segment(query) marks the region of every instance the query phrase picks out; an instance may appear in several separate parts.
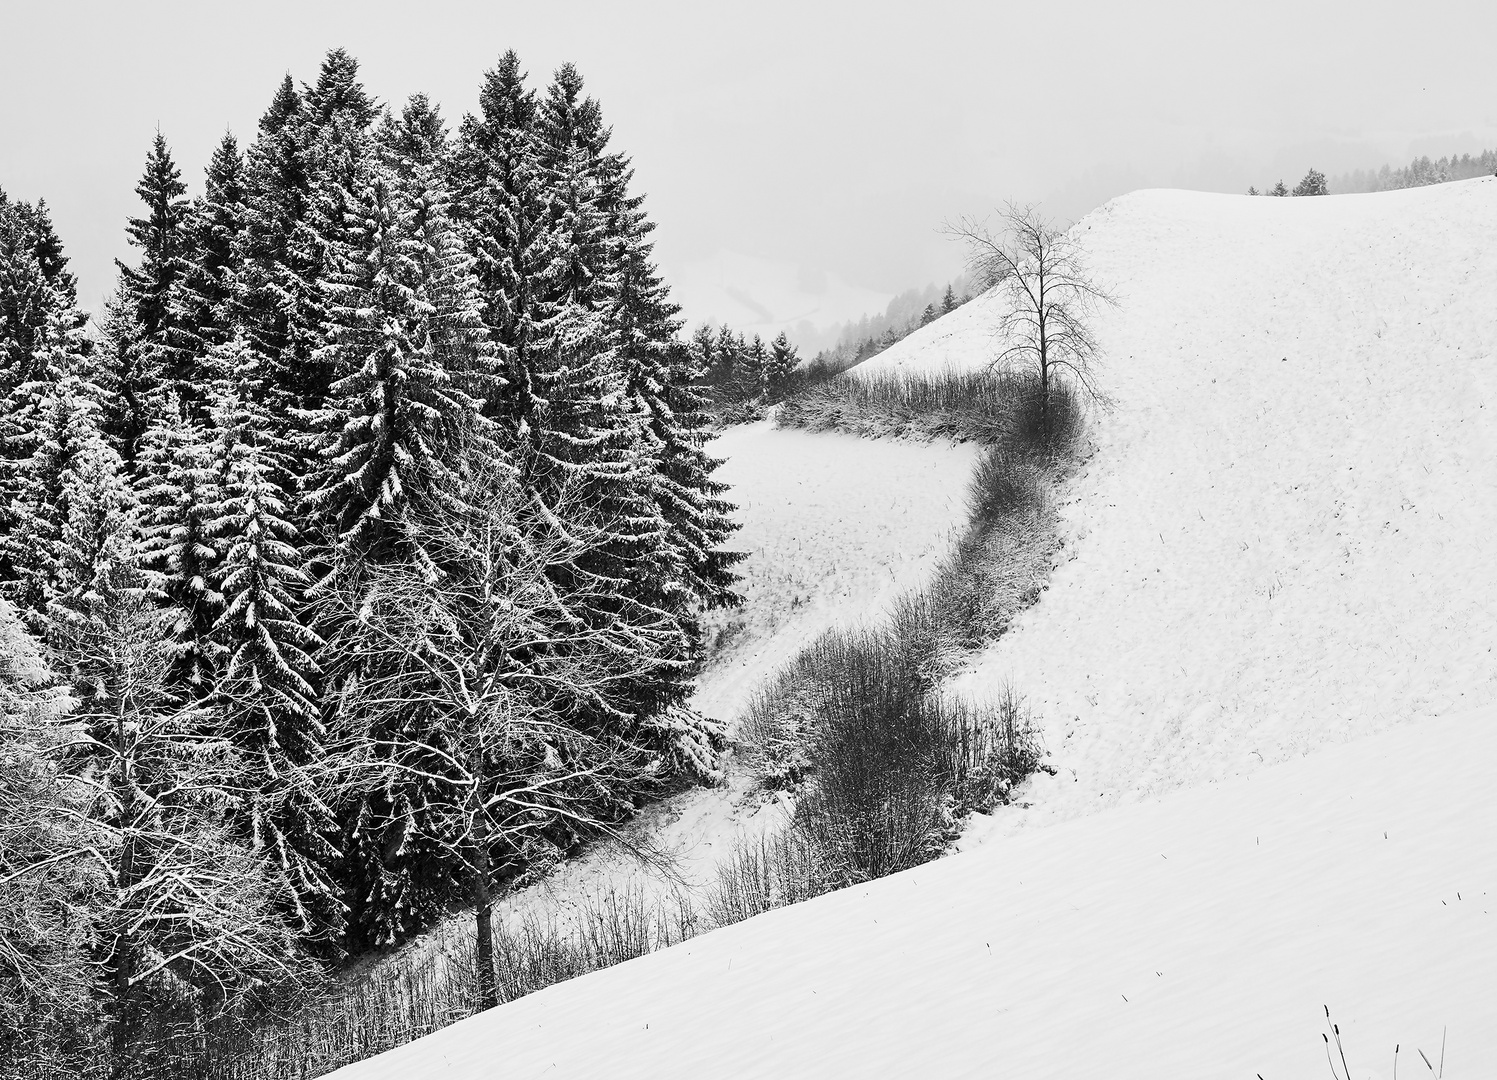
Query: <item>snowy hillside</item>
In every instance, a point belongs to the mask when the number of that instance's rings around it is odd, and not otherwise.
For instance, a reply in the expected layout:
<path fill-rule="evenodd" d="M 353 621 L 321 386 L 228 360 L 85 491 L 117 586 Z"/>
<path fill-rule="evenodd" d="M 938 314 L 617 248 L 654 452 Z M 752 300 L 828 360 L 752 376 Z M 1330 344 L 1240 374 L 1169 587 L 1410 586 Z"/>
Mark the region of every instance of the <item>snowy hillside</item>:
<path fill-rule="evenodd" d="M 1116 200 L 1081 223 L 1095 276 L 1113 285 L 1123 304 L 1100 319 L 1112 410 L 1095 424 L 1099 449 L 1065 507 L 1071 561 L 1056 572 L 1046 597 L 955 689 L 979 694 L 1007 677 L 1023 688 L 1042 717 L 1061 775 L 1035 790 L 1035 814 L 1069 816 L 1117 801 L 1229 775 L 1413 718 L 1436 716 L 1497 700 L 1497 180 L 1489 179 L 1379 195 L 1285 200 L 1146 190 Z M 903 342 L 868 366 L 973 361 L 991 340 L 975 311 L 953 338 Z"/>
<path fill-rule="evenodd" d="M 1448 1025 L 1447 1077 L 1488 1076 L 1497 1057 L 1497 908 L 1497 803 L 1490 780 L 1497 754 L 1497 180 L 1363 196 L 1284 200 L 1145 190 L 1114 201 L 1079 224 L 1094 273 L 1122 302 L 1098 320 L 1111 407 L 1094 418 L 1095 452 L 1065 493 L 1066 555 L 1043 600 L 957 680 L 952 692 L 982 695 L 1011 677 L 1041 719 L 1059 774 L 1031 784 L 1029 809 L 1010 809 L 968 837 L 966 853 L 870 885 L 779 911 L 521 1000 L 339 1073 L 351 1080 L 555 1076 L 1049 1076 L 1289 1078 L 1324 1074 L 1322 1004 L 1342 1026 L 1355 1077 L 1390 1076 L 1395 1043 L 1403 1075 L 1423 1074 L 1414 1046 L 1433 1056 Z M 908 337 L 866 367 L 979 364 L 990 349 L 991 313 L 980 300 Z"/>

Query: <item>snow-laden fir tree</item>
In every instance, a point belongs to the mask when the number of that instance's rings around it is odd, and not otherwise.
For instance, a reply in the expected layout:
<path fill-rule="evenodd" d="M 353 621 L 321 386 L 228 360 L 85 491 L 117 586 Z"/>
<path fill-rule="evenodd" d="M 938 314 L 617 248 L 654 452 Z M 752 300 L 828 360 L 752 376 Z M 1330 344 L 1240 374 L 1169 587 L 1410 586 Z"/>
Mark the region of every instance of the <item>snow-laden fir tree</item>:
<path fill-rule="evenodd" d="M 188 223 L 189 243 L 176 296 L 177 314 L 180 324 L 179 346 L 187 353 L 195 381 L 188 391 L 191 412 L 198 420 L 206 420 L 212 381 L 225 373 L 215 370 L 210 363 L 211 350 L 228 342 L 234 327 L 233 308 L 243 251 L 242 236 L 245 225 L 246 198 L 243 156 L 233 135 L 226 133 L 218 144 L 206 170 L 204 195 L 193 202 Z"/>
<path fill-rule="evenodd" d="M 335 378 L 312 423 L 317 468 L 307 480 L 306 507 L 328 546 L 317 594 L 342 594 L 382 566 L 405 565 L 432 582 L 445 572 L 414 515 L 463 513 L 464 460 L 475 455 L 506 467 L 507 456 L 481 406 L 497 392 L 493 355 L 483 323 L 478 287 L 460 233 L 450 217 L 439 119 L 422 98 L 382 128 L 379 157 L 371 159 L 342 198 L 348 209 L 344 239 L 330 248 L 324 305 L 329 314 L 328 341 L 316 358 L 331 367 Z M 362 793 L 356 803 L 344 807 L 346 871 L 352 905 L 351 933 L 364 940 L 391 941 L 422 926 L 440 910 L 446 852 L 439 832 L 424 819 L 431 781 L 412 774 L 380 793 Z M 372 718 L 354 709 L 339 685 L 328 688 L 338 736 L 373 729 L 376 743 L 396 737 L 441 744 L 440 717 L 422 708 Z M 359 657 L 377 657 L 378 650 L 356 647 L 354 671 L 344 667 L 339 679 L 356 683 L 381 677 L 382 672 L 362 669 Z M 335 612 L 317 625 L 325 633 L 361 641 L 362 624 L 344 628 Z M 390 822 L 408 822 L 395 838 Z"/>
<path fill-rule="evenodd" d="M 798 353 L 787 337 L 786 333 L 782 330 L 771 343 L 764 371 L 765 392 L 770 401 L 781 401 L 789 391 L 793 383 L 794 373 L 800 362 Z"/>
<path fill-rule="evenodd" d="M 304 591 L 310 583 L 301 538 L 293 522 L 287 463 L 259 398 L 255 359 L 241 337 L 213 350 L 217 364 L 240 375 L 219 382 L 212 415 L 217 433 L 211 452 L 218 497 L 212 505 L 206 529 L 220 549 L 216 583 L 223 607 L 211 634 L 222 661 L 213 702 L 222 732 L 240 753 L 247 793 L 236 809 L 237 834 L 255 849 L 264 851 L 290 883 L 294 921 L 303 939 L 334 939 L 343 928 L 343 906 L 332 873 L 338 861 L 336 820 L 309 775 L 324 757 L 325 732 L 318 704 L 319 668 L 314 657 L 323 642 L 302 620 Z"/>
<path fill-rule="evenodd" d="M 146 215 L 128 219 L 128 242 L 140 252 L 138 266 L 117 262 L 120 273 L 118 301 L 129 317 L 109 323 L 111 334 L 108 353 L 114 380 L 124 392 L 126 408 L 121 411 L 120 429 L 111 432 L 128 467 L 133 466 L 139 441 L 156 415 L 153 407 L 166 407 L 160 390 L 173 387 L 179 405 L 193 398 L 196 382 L 178 297 L 190 242 L 188 229 L 190 209 L 186 189 L 163 135 L 157 132 L 136 192 L 146 207 Z"/>
<path fill-rule="evenodd" d="M 600 623 L 615 620 L 654 628 L 649 637 L 661 662 L 650 666 L 650 676 L 620 690 L 619 709 L 644 718 L 680 700 L 689 662 L 689 640 L 684 626 L 671 616 L 680 598 L 673 593 L 681 576 L 655 494 L 661 447 L 650 426 L 649 408 L 632 383 L 626 344 L 636 363 L 647 359 L 638 342 L 624 332 L 621 301 L 624 208 L 617 179 L 622 166 L 606 154 L 606 133 L 596 101 L 582 97 L 582 80 L 572 65 L 562 65 L 539 106 L 536 124 L 541 163 L 549 195 L 549 260 L 539 280 L 544 316 L 537 324 L 540 346 L 529 379 L 540 404 L 528 453 L 520 460 L 527 483 L 548 506 L 576 499 L 598 508 L 606 539 L 568 572 L 594 575 L 597 585 L 583 591 L 600 599 L 590 617 Z M 631 298 L 631 319 L 637 321 L 644 305 L 642 293 Z"/>
<path fill-rule="evenodd" d="M 71 372 L 53 381 L 26 384 L 33 393 L 25 409 L 8 418 L 7 442 L 25 452 L 7 476 L 9 530 L 3 541 L 8 578 L 1 587 L 35 634 L 48 635 L 50 605 L 61 593 L 82 583 L 66 579 L 64 568 L 64 533 L 75 509 L 70 503 L 78 491 L 77 476 L 94 468 L 100 459 L 114 457 L 100 432 L 98 409 L 87 384 L 80 376 Z"/>
<path fill-rule="evenodd" d="M 540 407 L 532 381 L 540 337 L 536 324 L 542 318 L 539 280 L 549 260 L 547 199 L 535 130 L 536 103 L 515 53 L 510 51 L 485 76 L 479 99 L 479 114 L 466 116 L 460 128 L 453 162 L 456 196 L 452 210 L 463 226 L 484 308 L 484 319 L 505 383 L 485 405 L 485 414 L 499 420 L 518 442 L 538 437 L 537 415 Z"/>
<path fill-rule="evenodd" d="M 82 330 L 87 316 L 76 309 L 76 284 L 44 203 L 11 202 L 0 189 L 0 402 L 20 385 L 49 377 L 38 366 L 58 334 Z M 86 342 L 80 338 L 76 342 L 81 348 Z"/>
<path fill-rule="evenodd" d="M 646 431 L 655 456 L 651 495 L 666 526 L 666 541 L 673 558 L 661 598 L 695 641 L 700 610 L 737 603 L 732 567 L 743 556 L 723 549 L 736 527 L 730 517 L 733 506 L 720 498 L 726 487 L 711 477 L 721 462 L 704 451 L 710 435 L 699 385 L 704 373 L 691 348 L 680 341 L 679 307 L 672 302 L 653 260 L 649 235 L 654 227 L 642 209 L 642 198 L 628 193 L 629 170 L 622 156 L 613 156 L 607 165 L 615 192 L 611 200 L 616 287 L 611 306 L 611 320 L 626 378 L 626 390 L 646 420 Z M 710 332 L 703 327 L 696 342 L 704 350 L 711 347 Z"/>
<path fill-rule="evenodd" d="M 168 614 L 166 625 L 172 656 L 168 684 L 178 686 L 191 698 L 201 699 L 212 693 L 222 650 L 211 634 L 223 607 L 223 598 L 216 585 L 221 547 L 210 524 L 220 495 L 207 433 L 185 415 L 186 407 L 166 409 L 165 414 L 142 437 L 138 452 L 135 485 L 139 507 L 141 532 L 137 560 L 147 572 L 152 591 Z"/>
<path fill-rule="evenodd" d="M 328 319 L 321 282 L 328 270 L 329 247 L 344 240 L 346 208 L 343 199 L 369 152 L 369 129 L 378 111 L 357 77 L 357 62 L 342 49 L 327 53 L 315 84 L 299 91 L 288 75 L 259 123 L 258 136 L 247 152 L 244 179 L 246 205 L 239 286 L 235 298 L 234 320 L 245 327 L 254 351 L 266 359 L 266 389 L 273 423 L 291 445 L 306 453 L 307 417 L 321 407 L 334 377 L 328 360 L 320 356 Z M 308 463 L 302 460 L 294 467 L 301 472 Z"/>
<path fill-rule="evenodd" d="M 450 489 L 458 441 L 489 438 L 478 412 L 494 378 L 477 289 L 460 236 L 451 219 L 438 161 L 369 164 L 340 198 L 348 207 L 345 238 L 331 248 L 322 304 L 329 313 L 328 342 L 313 355 L 335 378 L 312 422 L 317 469 L 308 479 L 307 506 L 325 528 L 338 566 L 361 560 L 414 559 L 434 573 L 437 569 L 422 550 L 419 534 L 403 520 L 413 499 L 425 497 L 440 501 Z"/>

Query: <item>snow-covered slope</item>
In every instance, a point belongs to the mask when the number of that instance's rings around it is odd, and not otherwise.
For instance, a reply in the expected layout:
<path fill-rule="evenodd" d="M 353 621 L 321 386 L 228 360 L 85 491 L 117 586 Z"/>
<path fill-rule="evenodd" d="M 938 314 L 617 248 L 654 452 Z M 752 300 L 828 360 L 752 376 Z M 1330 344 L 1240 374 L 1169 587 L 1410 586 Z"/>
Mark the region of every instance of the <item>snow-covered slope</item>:
<path fill-rule="evenodd" d="M 1070 560 L 1055 573 L 1048 593 L 955 689 L 981 694 L 1008 677 L 1029 696 L 1045 725 L 1060 776 L 1035 786 L 1033 814 L 1071 816 L 1123 799 L 1233 774 L 1396 723 L 1497 701 L 1497 241 L 1497 180 L 1487 179 L 1374 195 L 1289 200 L 1146 190 L 1113 201 L 1078 225 L 1095 277 L 1114 286 L 1122 306 L 1097 318 L 1107 362 L 1101 378 L 1114 406 L 1095 423 L 1098 451 L 1069 492 L 1065 525 Z M 867 363 L 864 368 L 976 363 L 991 353 L 990 319 L 969 305 Z"/>
<path fill-rule="evenodd" d="M 1437 1058 L 1442 1028 L 1448 1026 L 1447 1078 L 1490 1077 L 1497 1054 L 1497 808 L 1489 776 L 1497 754 L 1497 713 L 1413 725 L 1235 781 L 1014 836 L 976 851 L 751 920 L 626 964 L 543 991 L 336 1074 L 343 1080 L 528 1080 L 541 1077 L 676 1078 L 982 1077 L 1233 1078 L 1280 1080 L 1324 1076 L 1322 1004 L 1340 1025 L 1356 1078 L 1390 1075 L 1393 1049 L 1401 1044 L 1404 1075 L 1419 1075 L 1416 1047 Z"/>
<path fill-rule="evenodd" d="M 1497 339 L 1497 182 L 1486 179 L 1411 191 L 1318 199 L 1267 199 L 1147 190 L 1116 200 L 1080 224 L 1094 270 L 1123 303 L 1098 318 L 1112 408 L 1095 419 L 1096 451 L 1066 492 L 1067 556 L 1044 599 L 958 680 L 957 692 L 983 693 L 1010 676 L 1039 712 L 1060 774 L 1031 786 L 1032 807 L 997 818 L 970 851 L 905 874 L 777 912 L 505 1006 L 340 1074 L 354 1080 L 555 1076 L 928 1076 L 1291 1077 L 1322 1075 L 1321 1004 L 1342 1024 L 1355 1076 L 1390 1075 L 1395 1043 L 1407 1076 L 1449 1027 L 1448 1077 L 1490 1076 L 1497 1061 L 1497 788 Z M 992 349 L 981 300 L 911 336 L 869 365 L 979 364 Z"/>
<path fill-rule="evenodd" d="M 826 628 L 875 618 L 892 599 L 922 582 L 950 547 L 954 531 L 967 521 L 966 495 L 976 447 L 861 439 L 842 434 L 777 429 L 766 421 L 727 429 L 708 449 L 725 460 L 717 476 L 729 485 L 741 529 L 731 540 L 732 547 L 749 553 L 741 564 L 743 607 L 709 614 L 705 629 L 722 642 L 703 675 L 693 706 L 731 722 L 746 694 Z"/>

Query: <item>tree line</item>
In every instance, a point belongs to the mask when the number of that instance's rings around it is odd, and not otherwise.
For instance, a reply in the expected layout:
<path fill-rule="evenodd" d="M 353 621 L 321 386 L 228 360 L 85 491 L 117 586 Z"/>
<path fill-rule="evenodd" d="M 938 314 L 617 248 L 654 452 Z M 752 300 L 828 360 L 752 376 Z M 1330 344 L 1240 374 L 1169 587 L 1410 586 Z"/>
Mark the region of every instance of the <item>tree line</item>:
<path fill-rule="evenodd" d="M 1249 187 L 1247 194 L 1255 196 L 1261 195 L 1281 197 L 1292 196 L 1298 197 L 1328 195 L 1330 191 L 1325 175 L 1312 167 L 1306 175 L 1291 191 L 1281 179 L 1272 187 L 1260 192 L 1254 185 Z"/>
<path fill-rule="evenodd" d="M 1489 149 L 1477 155 L 1451 155 L 1432 160 L 1426 155 L 1414 159 L 1406 166 L 1395 168 L 1385 164 L 1380 170 L 1356 170 L 1335 179 L 1335 190 L 1342 193 L 1374 192 L 1415 187 L 1473 178 L 1477 176 L 1497 174 L 1497 149 Z"/>
<path fill-rule="evenodd" d="M 742 332 L 735 332 L 725 324 L 714 329 L 709 323 L 695 328 L 691 337 L 691 349 L 701 361 L 701 387 L 710 400 L 713 413 L 720 423 L 754 416 L 765 406 L 781 401 L 804 382 L 805 374 L 798 351 L 783 330 L 767 345 L 758 333 L 749 338 Z"/>
<path fill-rule="evenodd" d="M 817 353 L 809 363 L 814 368 L 822 368 L 834 373 L 848 368 L 883 351 L 921 327 L 950 312 L 973 298 L 972 283 L 965 275 L 955 283 L 948 283 L 942 292 L 932 285 L 922 290 L 909 290 L 894 297 L 881 315 L 865 316 L 856 323 L 847 324 L 834 345 Z"/>
<path fill-rule="evenodd" d="M 688 708 L 703 609 L 736 602 L 731 507 L 713 470 L 704 387 L 724 363 L 719 341 L 689 343 L 652 258 L 651 222 L 597 104 L 569 64 L 538 94 L 510 52 L 483 79 L 477 108 L 452 131 L 424 95 L 385 109 L 361 85 L 355 59 L 335 49 L 311 84 L 282 81 L 247 148 L 226 133 L 207 166 L 203 194 L 190 199 L 164 135 L 152 141 L 127 233 L 135 252 L 92 336 L 46 206 L 0 199 L 0 799 L 0 1061 L 108 1061 L 119 1076 L 150 1071 L 149 1054 L 224 1015 L 250 1015 L 276 992 L 347 952 L 409 938 L 456 902 L 477 905 L 481 954 L 491 890 L 539 873 L 668 783 L 714 775 L 722 729 Z M 736 340 L 730 367 L 772 387 L 795 363 L 787 342 L 756 351 Z"/>

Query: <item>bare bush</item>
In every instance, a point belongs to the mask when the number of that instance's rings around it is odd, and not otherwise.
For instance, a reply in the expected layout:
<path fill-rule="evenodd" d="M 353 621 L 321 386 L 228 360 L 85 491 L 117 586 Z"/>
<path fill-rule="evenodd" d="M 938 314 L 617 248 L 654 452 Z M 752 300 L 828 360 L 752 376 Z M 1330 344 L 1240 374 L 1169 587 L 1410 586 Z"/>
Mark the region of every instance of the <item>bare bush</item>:
<path fill-rule="evenodd" d="M 447 939 L 439 950 L 422 952 L 412 948 L 345 978 L 311 1000 L 300 1002 L 278 1023 L 220 1034 L 213 1058 L 197 1064 L 208 1080 L 296 1080 L 319 1075 L 405 1044 L 484 1009 L 485 981 L 475 939 L 465 936 Z M 686 897 L 679 894 L 653 901 L 637 886 L 623 886 L 582 899 L 572 919 L 561 918 L 556 909 L 528 911 L 511 921 L 494 921 L 491 979 L 502 1002 L 512 1001 L 546 987 L 683 941 L 705 928 Z"/>
<path fill-rule="evenodd" d="M 776 833 L 767 834 L 738 846 L 729 858 L 719 865 L 715 882 L 705 901 L 706 914 L 715 925 L 724 926 L 739 922 L 773 909 L 801 902 L 835 889 L 839 884 L 822 850 L 803 831 L 793 826 Z"/>

